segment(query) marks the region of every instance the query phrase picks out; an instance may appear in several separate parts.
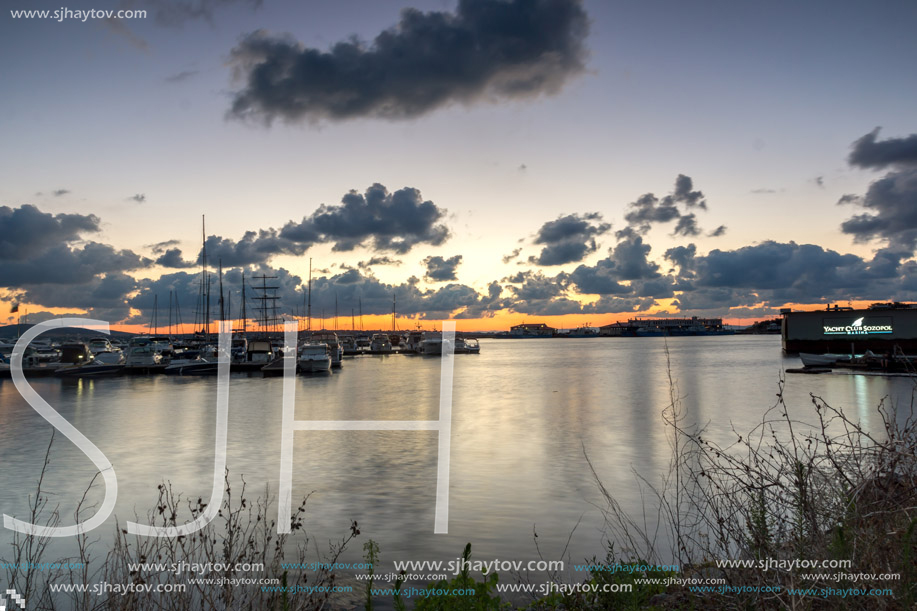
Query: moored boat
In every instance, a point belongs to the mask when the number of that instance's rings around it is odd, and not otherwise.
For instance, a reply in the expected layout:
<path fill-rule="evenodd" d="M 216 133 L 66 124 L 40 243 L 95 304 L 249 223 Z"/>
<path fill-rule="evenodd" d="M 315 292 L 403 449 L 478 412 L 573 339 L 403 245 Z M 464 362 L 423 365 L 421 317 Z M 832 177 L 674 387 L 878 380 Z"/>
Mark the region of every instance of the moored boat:
<path fill-rule="evenodd" d="M 322 343 L 327 345 L 329 349 L 329 353 L 331 357 L 331 367 L 338 368 L 342 366 L 343 348 L 336 333 L 325 329 L 312 333 L 310 342 L 315 343 Z"/>
<path fill-rule="evenodd" d="M 331 369 L 331 364 L 332 360 L 328 346 L 324 343 L 308 342 L 301 346 L 298 358 L 298 370 L 303 373 L 329 372 Z"/>
<path fill-rule="evenodd" d="M 375 354 L 389 354 L 393 352 L 392 344 L 387 334 L 379 333 L 373 335 L 370 344 L 370 353 Z"/>
<path fill-rule="evenodd" d="M 124 357 L 119 353 L 100 353 L 95 357 L 85 343 L 68 343 L 61 346 L 60 367 L 55 370 L 55 375 L 63 377 L 97 377 L 118 375 L 124 371 Z"/>
<path fill-rule="evenodd" d="M 164 372 L 171 375 L 210 375 L 218 373 L 218 361 L 204 358 L 199 350 L 186 350 L 174 354 L 170 363 L 165 367 Z"/>

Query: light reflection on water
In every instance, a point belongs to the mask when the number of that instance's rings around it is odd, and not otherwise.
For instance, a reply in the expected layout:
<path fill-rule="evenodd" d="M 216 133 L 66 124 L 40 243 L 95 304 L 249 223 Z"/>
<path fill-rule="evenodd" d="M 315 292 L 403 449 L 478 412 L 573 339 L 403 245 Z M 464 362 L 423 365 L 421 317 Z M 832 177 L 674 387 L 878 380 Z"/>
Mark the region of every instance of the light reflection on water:
<path fill-rule="evenodd" d="M 363 535 L 379 542 L 385 559 L 453 559 L 470 540 L 477 558 L 528 559 L 536 557 L 533 530 L 547 559 L 557 558 L 580 517 L 568 551 L 574 561 L 602 554 L 600 499 L 582 453 L 585 447 L 604 483 L 626 510 L 637 511 L 640 501 L 632 469 L 651 480 L 668 469 L 669 445 L 660 414 L 669 402 L 666 344 L 674 380 L 690 421 L 706 424 L 709 438 L 725 444 L 732 440 L 732 427 L 742 433 L 759 422 L 764 411 L 775 402 L 782 368 L 799 366 L 799 359 L 784 359 L 776 336 L 739 337 L 482 341 L 482 354 L 455 356 L 450 522 L 448 535 L 433 535 L 437 451 L 436 432 L 382 431 L 296 432 L 294 450 L 294 499 L 313 491 L 304 525 L 321 550 L 344 535 L 352 519 L 359 522 Z M 34 388 L 106 454 L 118 475 L 119 495 L 115 513 L 122 522 L 155 506 L 157 484 L 165 479 L 189 498 L 210 497 L 215 421 L 216 379 L 152 376 L 78 381 L 32 380 Z M 331 376 L 298 377 L 296 419 L 436 420 L 438 416 L 439 359 L 396 356 L 354 358 Z M 228 464 L 234 481 L 243 475 L 252 498 L 278 488 L 282 379 L 231 376 Z M 10 380 L 0 382 L 0 457 L 2 461 L 0 510 L 24 517 L 52 430 L 20 397 Z M 887 394 L 907 405 L 913 385 L 910 379 L 836 375 L 786 376 L 785 396 L 792 413 L 811 422 L 810 392 L 856 415 L 875 430 L 879 425 L 875 406 Z M 66 524 L 94 471 L 91 462 L 58 434 L 45 483 Z M 360 541 L 345 556 L 355 561 L 362 554 Z M 99 503 L 101 487 L 89 497 Z"/>

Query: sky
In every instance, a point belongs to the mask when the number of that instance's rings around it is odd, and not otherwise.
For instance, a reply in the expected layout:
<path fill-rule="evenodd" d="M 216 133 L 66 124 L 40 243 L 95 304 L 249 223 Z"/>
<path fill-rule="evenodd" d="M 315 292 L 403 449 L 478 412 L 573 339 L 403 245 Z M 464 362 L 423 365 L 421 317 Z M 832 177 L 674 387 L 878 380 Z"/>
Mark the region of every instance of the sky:
<path fill-rule="evenodd" d="M 167 319 L 171 292 L 189 323 L 200 291 L 202 218 L 209 269 L 221 264 L 228 307 L 239 314 L 243 271 L 251 298 L 256 275 L 276 276 L 280 311 L 300 316 L 312 260 L 312 317 L 330 319 L 337 305 L 342 329 L 362 310 L 365 327 L 389 325 L 394 296 L 401 329 L 454 317 L 463 330 L 501 330 L 524 320 L 566 328 L 653 315 L 723 317 L 734 323 L 772 317 L 782 308 L 917 299 L 914 252 L 917 245 L 917 39 L 912 34 L 917 8 L 913 2 L 726 2 L 526 0 L 397 1 L 159 0 L 9 0 L 0 23 L 0 323 L 27 312 L 30 323 L 64 314 L 96 317 L 130 330 Z M 102 11 L 146 11 L 131 18 L 102 15 Z M 51 10 L 50 18 L 26 17 L 22 11 Z"/>

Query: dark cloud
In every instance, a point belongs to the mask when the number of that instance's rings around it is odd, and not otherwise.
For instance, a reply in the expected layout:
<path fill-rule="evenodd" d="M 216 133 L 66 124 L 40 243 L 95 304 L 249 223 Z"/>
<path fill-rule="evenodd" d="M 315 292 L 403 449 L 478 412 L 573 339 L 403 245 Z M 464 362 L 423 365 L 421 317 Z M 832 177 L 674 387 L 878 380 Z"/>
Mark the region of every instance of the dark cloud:
<path fill-rule="evenodd" d="M 538 230 L 534 240 L 534 244 L 545 245 L 538 257 L 530 257 L 529 261 L 539 265 L 548 266 L 580 261 L 598 248 L 595 237 L 603 234 L 611 229 L 611 225 L 602 221 L 602 216 L 596 212 L 583 215 L 573 214 L 559 217 L 555 220 L 547 222 Z"/>
<path fill-rule="evenodd" d="M 815 179 L 816 185 L 822 188 L 824 187 L 824 177 L 822 176 L 817 176 Z"/>
<path fill-rule="evenodd" d="M 285 225 L 279 233 L 279 237 L 306 246 L 321 242 L 332 242 L 334 251 L 349 251 L 368 242 L 375 251 L 391 251 L 401 254 L 406 253 L 419 244 L 441 245 L 450 235 L 449 229 L 441 222 L 446 212 L 429 200 L 424 201 L 419 190 L 407 187 L 391 193 L 382 185 L 376 183 L 367 189 L 363 195 L 353 189 L 343 197 L 341 205 L 333 206 L 322 204 L 315 212 L 298 223 L 291 222 Z"/>
<path fill-rule="evenodd" d="M 358 262 L 357 267 L 360 269 L 368 269 L 374 266 L 383 265 L 387 265 L 398 266 L 402 264 L 401 260 L 388 257 L 389 256 L 375 256 L 368 259 L 370 260 Z"/>
<path fill-rule="evenodd" d="M 725 235 L 727 228 L 725 225 L 721 225 L 708 233 L 708 237 L 719 237 Z"/>
<path fill-rule="evenodd" d="M 697 224 L 696 216 L 693 212 L 680 216 L 673 231 L 673 235 L 690 236 L 700 235 L 701 231 Z"/>
<path fill-rule="evenodd" d="M 423 261 L 427 268 L 424 278 L 430 281 L 435 282 L 453 281 L 457 280 L 456 271 L 462 260 L 462 255 L 456 255 L 447 259 L 440 256 L 428 256 Z"/>
<path fill-rule="evenodd" d="M 280 236 L 278 231 L 273 229 L 246 232 L 241 239 L 237 241 L 216 235 L 208 236 L 205 245 L 208 265 L 215 266 L 221 261 L 225 267 L 241 266 L 265 263 L 274 256 L 284 254 L 297 256 L 303 254 L 311 244 L 301 244 L 289 239 Z M 197 264 L 201 264 L 201 254 L 197 258 Z"/>
<path fill-rule="evenodd" d="M 413 277 L 398 285 L 384 283 L 373 277 L 363 275 L 355 268 L 334 276 L 313 279 L 313 315 L 320 307 L 331 313 L 336 297 L 341 312 L 348 312 L 362 304 L 362 311 L 366 314 L 386 315 L 391 313 L 393 296 L 395 298 L 398 316 L 406 316 L 434 320 L 446 318 L 451 316 L 464 318 L 471 317 L 490 316 L 502 307 L 499 285 L 488 287 L 488 295 L 482 295 L 467 285 L 452 283 L 433 290 L 421 290 L 418 279 Z"/>
<path fill-rule="evenodd" d="M 856 241 L 863 242 L 875 239 L 885 240 L 890 247 L 913 252 L 917 246 L 917 135 L 877 142 L 878 128 L 855 142 L 848 160 L 851 165 L 866 168 L 895 168 L 883 177 L 871 183 L 866 193 L 861 196 L 850 194 L 842 196 L 837 204 L 852 204 L 863 208 L 864 212 L 853 216 L 842 223 L 841 228 L 843 232 L 853 236 Z"/>
<path fill-rule="evenodd" d="M 696 271 L 691 281 L 699 288 L 728 288 L 756 294 L 760 301 L 775 303 L 818 303 L 826 300 L 883 298 L 896 292 L 895 285 L 899 280 L 898 259 L 891 251 L 882 251 L 871 262 L 852 254 L 845 255 L 810 244 L 768 242 L 731 251 L 715 250 L 694 260 L 692 267 Z"/>
<path fill-rule="evenodd" d="M 887 139 L 881 142 L 877 141 L 880 128 L 874 130 L 855 141 L 848 159 L 849 164 L 856 167 L 876 169 L 905 166 L 917 166 L 917 134 L 912 134 L 908 137 Z"/>
<path fill-rule="evenodd" d="M 181 241 L 174 239 L 170 239 L 162 242 L 151 244 L 144 247 L 151 249 L 154 254 L 161 254 L 168 249 L 179 245 Z"/>
<path fill-rule="evenodd" d="M 126 296 L 136 289 L 137 281 L 129 275 L 116 271 L 112 271 L 101 275 L 82 276 L 78 282 L 67 283 L 55 282 L 55 278 L 47 278 L 47 282 L 26 285 L 22 294 L 25 301 L 40 304 L 45 307 L 85 309 L 88 313 L 83 316 L 101 319 L 113 323 L 126 319 L 130 313 Z"/>
<path fill-rule="evenodd" d="M 57 189 L 52 192 L 52 193 L 55 197 L 59 197 L 70 193 L 72 192 L 66 189 Z"/>
<path fill-rule="evenodd" d="M 566 277 L 580 294 L 615 295 L 631 294 L 635 288 L 631 284 L 624 285 L 621 281 L 631 281 L 656 279 L 660 277 L 659 266 L 647 259 L 651 248 L 649 244 L 645 244 L 641 236 L 635 236 L 622 241 L 609 251 L 609 256 L 599 261 L 593 266 L 581 265 Z"/>
<path fill-rule="evenodd" d="M 138 203 L 144 203 L 146 200 L 146 195 L 144 194 L 136 194 L 132 196 L 128 198 L 127 197 L 128 201 L 132 201 Z"/>
<path fill-rule="evenodd" d="M 234 117 L 292 121 L 307 120 L 343 120 L 358 117 L 413 118 L 454 103 L 470 104 L 480 100 L 517 99 L 558 92 L 569 78 L 584 70 L 586 51 L 583 44 L 588 28 L 588 19 L 579 0 L 460 0 L 455 13 L 403 9 L 398 25 L 377 35 L 371 44 L 353 40 L 337 42 L 327 52 L 305 47 L 289 36 L 275 36 L 260 30 L 247 35 L 230 53 L 237 77 L 246 83 L 235 95 L 230 112 Z"/>
<path fill-rule="evenodd" d="M 675 190 L 672 196 L 676 202 L 683 203 L 689 208 L 696 207 L 704 209 L 707 207 L 705 198 L 702 192 L 697 190 L 693 190 L 693 182 L 691 178 L 683 174 L 679 174 L 676 179 Z"/>
<path fill-rule="evenodd" d="M 842 232 L 852 235 L 858 241 L 866 241 L 876 238 L 887 240 L 889 244 L 909 248 L 912 252 L 917 242 L 917 169 L 890 172 L 883 177 L 871 183 L 865 195 L 860 198 L 848 198 L 845 203 L 855 203 L 865 209 L 865 213 L 855 215 L 841 224 Z"/>
<path fill-rule="evenodd" d="M 693 268 L 693 262 L 697 253 L 696 245 L 692 243 L 687 246 L 679 246 L 668 249 L 663 257 L 684 272 Z"/>
<path fill-rule="evenodd" d="M 508 255 L 504 255 L 502 258 L 502 263 L 506 264 L 515 259 L 519 256 L 522 250 L 521 248 L 516 248 Z"/>
<path fill-rule="evenodd" d="M 0 287 L 26 287 L 39 284 L 60 285 L 87 283 L 93 280 L 96 276 L 145 268 L 152 262 L 128 250 L 117 250 L 108 245 L 94 242 L 89 242 L 78 248 L 65 244 L 51 246 L 40 252 L 33 250 L 27 258 L 6 259 L 0 256 Z M 48 306 L 46 302 L 36 302 Z"/>
<path fill-rule="evenodd" d="M 188 71 L 182 71 L 169 76 L 164 79 L 166 83 L 180 83 L 188 80 L 200 73 L 196 70 L 190 70 Z"/>
<path fill-rule="evenodd" d="M 220 236 L 209 236 L 205 242 L 208 263 L 215 264 L 221 260 L 226 267 L 264 264 L 277 255 L 301 255 L 316 244 L 332 243 L 334 251 L 349 251 L 365 245 L 377 251 L 389 251 L 405 254 L 418 244 L 441 245 L 450 235 L 449 229 L 440 222 L 447 212 L 430 201 L 424 201 L 418 189 L 406 188 L 390 193 L 381 184 L 373 184 L 363 195 L 353 190 L 342 197 L 342 204 L 333 206 L 322 204 L 316 211 L 299 222 L 289 221 L 280 230 L 272 228 L 246 232 L 238 241 Z M 166 257 L 160 257 L 162 265 L 181 268 L 187 266 L 177 251 Z M 381 257 L 372 259 L 364 265 L 399 264 L 395 259 Z M 160 250 L 155 254 L 162 254 L 172 242 L 156 245 Z M 198 254 L 197 265 L 202 262 Z M 170 265 L 172 261 L 180 265 Z"/>
<path fill-rule="evenodd" d="M 196 267 L 196 263 L 192 261 L 187 261 L 183 260 L 181 250 L 177 248 L 172 248 L 167 250 L 166 250 L 156 259 L 154 263 L 161 266 L 178 269 Z"/>
<path fill-rule="evenodd" d="M 694 208 L 707 209 L 706 199 L 702 191 L 694 190 L 692 178 L 680 173 L 676 178 L 674 191 L 669 195 L 660 198 L 652 193 L 645 194 L 629 205 L 625 218 L 629 227 L 615 233 L 620 240 L 638 234 L 646 234 L 654 224 L 663 224 L 677 220 L 673 235 L 691 236 L 698 235 L 701 231 L 697 224 L 696 215 L 692 212 L 682 212 L 679 208 L 679 204 L 687 210 Z"/>
<path fill-rule="evenodd" d="M 646 193 L 628 206 L 629 210 L 625 215 L 625 220 L 640 233 L 647 233 L 650 229 L 652 224 L 665 223 L 678 219 L 681 215 L 673 199 L 665 197 L 661 200 L 651 193 Z"/>
<path fill-rule="evenodd" d="M 26 204 L 18 208 L 10 208 L 6 206 L 0 206 L 0 262 L 24 260 L 35 256 L 49 247 L 77 240 L 84 234 L 100 232 L 100 219 L 94 215 L 44 213 L 34 206 Z"/>

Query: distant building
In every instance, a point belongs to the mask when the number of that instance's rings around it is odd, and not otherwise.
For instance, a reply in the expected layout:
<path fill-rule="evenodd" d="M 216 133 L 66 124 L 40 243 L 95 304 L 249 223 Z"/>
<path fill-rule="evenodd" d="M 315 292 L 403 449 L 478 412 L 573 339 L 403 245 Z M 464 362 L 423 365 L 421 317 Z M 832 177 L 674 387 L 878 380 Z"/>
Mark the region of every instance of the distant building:
<path fill-rule="evenodd" d="M 868 350 L 879 353 L 903 351 L 908 354 L 917 353 L 917 304 L 895 302 L 891 303 L 875 303 L 864 309 L 829 305 L 826 310 L 804 311 L 780 310 L 783 316 L 782 333 L 783 350 L 790 354 L 802 352 L 820 354 L 825 353 L 860 354 Z"/>
<path fill-rule="evenodd" d="M 523 323 L 510 328 L 509 336 L 513 338 L 551 337 L 555 336 L 556 329 L 550 327 L 543 323 Z"/>
<path fill-rule="evenodd" d="M 604 336 L 635 337 L 715 335 L 733 333 L 724 327 L 722 318 L 704 318 L 692 317 L 690 318 L 639 318 L 631 319 L 626 322 L 614 323 L 600 327 L 600 334 Z"/>

